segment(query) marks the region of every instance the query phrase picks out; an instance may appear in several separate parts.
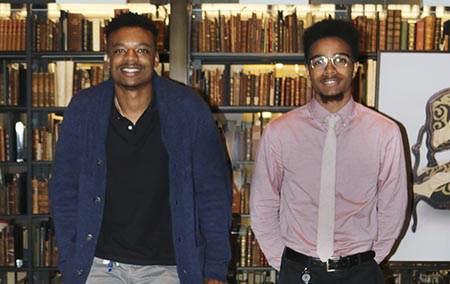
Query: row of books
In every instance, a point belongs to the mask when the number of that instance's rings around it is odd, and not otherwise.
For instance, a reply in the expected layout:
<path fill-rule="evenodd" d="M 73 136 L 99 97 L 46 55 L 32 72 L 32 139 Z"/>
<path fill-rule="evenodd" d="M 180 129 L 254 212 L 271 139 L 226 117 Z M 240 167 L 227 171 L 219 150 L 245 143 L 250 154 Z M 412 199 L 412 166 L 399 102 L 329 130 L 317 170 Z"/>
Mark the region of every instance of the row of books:
<path fill-rule="evenodd" d="M 59 19 L 55 21 L 49 19 L 46 12 L 38 13 L 33 14 L 34 19 L 33 36 L 33 50 L 40 51 L 71 51 L 75 52 L 88 51 L 106 51 L 106 40 L 104 32 L 105 27 L 108 23 L 110 19 L 92 19 L 86 18 L 82 13 L 73 13 L 61 10 Z M 152 19 L 159 31 L 157 41 L 157 47 L 159 51 L 163 51 L 168 50 L 168 27 L 165 23 L 167 19 L 154 19 L 154 16 L 150 14 L 143 14 Z M 129 11 L 126 9 L 121 9 L 116 12 L 124 12 Z"/>
<path fill-rule="evenodd" d="M 0 173 L 0 215 L 21 215 L 26 214 L 26 173 Z"/>
<path fill-rule="evenodd" d="M 24 251 L 26 247 L 26 242 L 28 231 L 26 228 L 18 224 L 13 224 L 3 220 L 0 220 L 0 266 L 15 267 L 21 268 L 24 260 Z M 54 230 L 51 220 L 36 222 L 33 226 L 32 238 L 34 251 L 33 252 L 33 267 L 57 267 L 58 250 L 56 244 Z"/>
<path fill-rule="evenodd" d="M 58 253 L 58 249 L 57 249 L 54 231 L 53 224 L 51 220 L 46 220 L 35 224 L 33 230 L 34 245 L 33 246 L 34 250 L 33 255 L 33 265 L 36 267 L 56 267 L 57 263 Z"/>
<path fill-rule="evenodd" d="M 386 17 L 380 17 L 378 13 L 375 18 L 370 18 L 366 16 L 357 16 L 354 20 L 355 25 L 358 29 L 360 33 L 359 51 L 364 52 L 375 52 L 378 50 L 393 50 L 416 51 L 448 51 L 448 44 L 450 33 L 450 21 L 442 22 L 442 19 L 433 14 L 425 16 L 416 20 L 409 20 L 402 17 L 402 10 L 386 10 Z"/>
<path fill-rule="evenodd" d="M 60 60 L 40 66 L 39 64 L 34 65 L 33 70 L 39 70 L 32 72 L 32 107 L 63 107 L 67 106 L 72 96 L 81 90 L 95 85 L 109 78 L 109 69 L 104 67 L 104 63 L 91 63 L 77 62 L 70 60 Z M 1 66 L 0 73 L 0 106 L 25 106 L 26 102 L 26 90 L 25 86 L 26 74 L 26 68 L 25 64 L 19 63 L 11 63 L 4 60 L 0 62 Z M 158 74 L 168 77 L 168 64 L 161 63 L 156 70 Z"/>
<path fill-rule="evenodd" d="M 203 19 L 193 22 L 192 36 L 191 41 L 193 52 L 236 52 L 267 53 L 275 52 L 298 53 L 303 53 L 302 38 L 303 32 L 305 25 L 305 21 L 298 18 L 295 11 L 288 15 L 284 16 L 282 11 L 278 11 L 277 15 L 262 14 L 259 18 L 256 13 L 252 13 L 251 17 L 245 18 L 239 14 L 226 16 L 219 13 L 218 17 L 210 18 L 205 11 Z M 312 14 L 309 14 L 309 19 L 312 19 Z"/>
<path fill-rule="evenodd" d="M 200 92 L 208 103 L 212 106 L 288 106 L 292 107 L 301 106 L 305 104 L 311 100 L 313 93 L 313 88 L 311 82 L 304 72 L 293 71 L 289 71 L 289 66 L 283 66 L 287 71 L 280 75 L 278 74 L 275 65 L 271 68 L 265 68 L 261 66 L 259 70 L 245 70 L 237 68 L 237 71 L 231 71 L 231 74 L 226 74 L 223 68 L 212 68 L 206 65 L 199 69 L 194 69 L 191 75 L 190 84 Z M 376 60 L 372 59 L 368 59 L 361 63 L 356 77 L 353 84 L 353 93 L 357 102 L 361 102 L 370 107 L 375 107 L 376 79 Z"/>
<path fill-rule="evenodd" d="M 5 283 L 24 284 L 29 283 L 27 279 L 27 273 L 23 271 L 18 272 L 16 271 L 0 271 L 0 283 Z"/>
<path fill-rule="evenodd" d="M 304 18 L 300 18 L 294 10 L 291 14 L 284 16 L 281 10 L 276 15 L 270 14 L 264 14 L 258 15 L 254 12 L 251 17 L 245 17 L 239 13 L 227 15 L 220 14 L 211 18 L 205 11 L 202 19 L 194 21 L 191 42 L 193 52 L 214 52 L 271 53 L 279 52 L 284 53 L 303 53 L 302 40 L 303 30 L 319 19 L 314 17 L 309 11 Z M 433 14 L 417 19 L 410 19 L 402 18 L 401 10 L 388 9 L 383 13 L 377 12 L 374 17 L 362 16 L 354 17 L 353 22 L 360 32 L 359 52 L 375 52 L 379 50 L 419 50 L 448 51 L 448 44 L 450 33 L 450 20 L 443 23 L 442 19 Z"/>
<path fill-rule="evenodd" d="M 194 70 L 191 77 L 191 86 L 199 89 L 211 106 L 300 106 L 305 104 L 311 99 L 312 93 L 312 87 L 310 82 L 304 74 L 293 74 L 290 76 L 280 77 L 276 76 L 274 72 L 246 73 L 242 71 L 234 72 L 229 76 L 229 82 L 225 82 L 227 77 L 221 69 L 218 68 L 214 70 L 200 69 Z M 225 87 L 229 84 L 230 91 L 226 92 Z"/>
<path fill-rule="evenodd" d="M 16 260 L 23 260 L 23 229 L 21 225 L 11 224 L 4 220 L 0 220 L 0 266 L 16 267 Z"/>
<path fill-rule="evenodd" d="M 67 106 L 72 96 L 81 90 L 96 85 L 109 77 L 108 69 L 104 69 L 102 64 L 91 64 L 75 63 L 74 61 L 66 60 L 64 61 L 58 61 L 48 64 L 47 71 L 33 72 L 32 79 L 32 107 L 54 107 L 56 106 L 63 107 Z"/>
<path fill-rule="evenodd" d="M 258 144 L 262 130 L 258 121 L 251 122 L 247 121 L 241 121 L 230 119 L 221 125 L 227 148 L 229 157 L 233 163 L 233 167 L 239 167 L 239 163 L 246 162 L 250 162 L 254 161 L 256 154 L 256 148 Z M 237 168 L 240 174 L 240 179 L 239 186 L 243 186 L 245 179 L 244 168 Z"/>
<path fill-rule="evenodd" d="M 87 51 L 106 51 L 106 41 L 104 31 L 109 19 L 88 19 L 83 14 L 70 12 L 61 10 L 59 19 L 55 20 L 49 19 L 46 11 L 35 11 L 33 15 L 32 30 L 32 41 L 33 50 L 40 52 L 43 51 L 72 51 L 76 52 Z M 7 19 L 0 19 L 0 51 L 25 51 L 26 47 L 26 19 L 19 17 L 15 14 Z M 157 41 L 157 46 L 159 51 L 164 51 L 168 50 L 168 34 L 169 30 L 166 24 L 166 19 L 155 19 L 153 15 L 149 14 L 144 14 L 153 20 L 159 31 Z M 128 9 L 120 9 L 121 12 Z"/>
<path fill-rule="evenodd" d="M 105 51 L 105 45 L 104 28 L 108 20 L 92 19 L 86 19 L 81 13 L 72 13 L 61 10 L 59 20 L 56 22 L 48 18 L 45 11 L 41 13 L 36 12 L 33 16 L 33 50 L 38 51 L 72 51 L 76 52 L 87 51 Z"/>
<path fill-rule="evenodd" d="M 267 270 L 259 271 L 261 270 L 254 271 L 256 270 L 250 270 L 238 271 L 236 277 L 236 279 L 237 283 L 242 284 L 275 284 L 277 281 L 276 271 L 274 269 L 268 268 Z"/>
<path fill-rule="evenodd" d="M 240 256 L 236 265 L 238 267 L 264 267 L 269 265 L 255 237 L 250 225 L 241 224 L 239 230 L 239 234 L 237 240 L 238 242 L 237 246 L 240 251 Z"/>
<path fill-rule="evenodd" d="M 19 113 L 6 112 L 8 113 L 0 113 L 0 162 L 24 162 L 26 153 L 25 148 L 26 143 L 25 140 L 25 124 L 21 121 L 24 121 L 23 117 L 23 113 L 19 114 Z"/>
<path fill-rule="evenodd" d="M 5 60 L 0 60 L 0 106 L 14 106 L 25 105 L 25 74 L 25 65 L 20 63 L 11 63 Z"/>
<path fill-rule="evenodd" d="M 26 33 L 25 34 L 26 27 L 26 19 L 16 18 L 14 17 L 10 19 L 0 19 L 0 51 L 25 51 L 26 43 L 25 45 Z"/>
<path fill-rule="evenodd" d="M 49 214 L 50 210 L 49 209 L 48 186 L 48 179 L 43 179 L 33 178 L 32 181 L 32 206 L 33 214 Z"/>

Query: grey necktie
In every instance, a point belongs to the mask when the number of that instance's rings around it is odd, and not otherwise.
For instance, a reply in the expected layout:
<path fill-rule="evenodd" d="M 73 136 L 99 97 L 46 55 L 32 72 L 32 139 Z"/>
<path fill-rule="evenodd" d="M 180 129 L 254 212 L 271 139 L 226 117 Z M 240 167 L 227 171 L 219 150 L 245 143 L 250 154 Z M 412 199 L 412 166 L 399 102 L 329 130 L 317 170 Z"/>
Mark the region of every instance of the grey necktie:
<path fill-rule="evenodd" d="M 339 119 L 338 115 L 331 115 L 327 118 L 328 122 L 328 131 L 325 139 L 322 157 L 320 188 L 317 240 L 317 252 L 320 258 L 323 262 L 327 261 L 333 254 L 334 250 L 334 233 L 335 211 L 335 187 L 336 165 L 336 137 L 335 128 L 336 124 Z"/>

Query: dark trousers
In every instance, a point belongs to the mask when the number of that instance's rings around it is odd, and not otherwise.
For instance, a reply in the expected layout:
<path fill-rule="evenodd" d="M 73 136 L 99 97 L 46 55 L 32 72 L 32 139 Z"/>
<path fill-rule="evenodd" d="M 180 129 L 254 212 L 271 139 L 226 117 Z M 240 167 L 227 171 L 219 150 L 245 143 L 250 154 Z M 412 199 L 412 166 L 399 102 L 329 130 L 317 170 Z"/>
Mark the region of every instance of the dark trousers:
<path fill-rule="evenodd" d="M 277 284 L 300 284 L 307 283 L 302 280 L 302 276 L 306 269 L 311 276 L 308 284 L 384 284 L 384 279 L 383 274 L 379 266 L 374 260 L 370 260 L 342 271 L 331 272 L 327 272 L 326 268 L 308 265 L 306 261 L 302 263 L 290 260 L 283 255 Z"/>

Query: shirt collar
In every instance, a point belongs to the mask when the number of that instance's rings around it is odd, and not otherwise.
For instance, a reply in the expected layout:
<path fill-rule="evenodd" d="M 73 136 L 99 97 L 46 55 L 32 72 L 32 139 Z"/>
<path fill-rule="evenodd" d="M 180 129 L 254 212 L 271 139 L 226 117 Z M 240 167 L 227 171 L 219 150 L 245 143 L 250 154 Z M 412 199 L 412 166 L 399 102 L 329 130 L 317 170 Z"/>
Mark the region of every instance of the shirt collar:
<path fill-rule="evenodd" d="M 310 109 L 313 119 L 321 125 L 326 125 L 326 119 L 331 113 L 320 104 L 314 96 L 310 103 Z M 335 114 L 339 116 L 341 121 L 344 125 L 348 125 L 355 115 L 355 111 L 356 103 L 352 96 L 349 101 Z"/>

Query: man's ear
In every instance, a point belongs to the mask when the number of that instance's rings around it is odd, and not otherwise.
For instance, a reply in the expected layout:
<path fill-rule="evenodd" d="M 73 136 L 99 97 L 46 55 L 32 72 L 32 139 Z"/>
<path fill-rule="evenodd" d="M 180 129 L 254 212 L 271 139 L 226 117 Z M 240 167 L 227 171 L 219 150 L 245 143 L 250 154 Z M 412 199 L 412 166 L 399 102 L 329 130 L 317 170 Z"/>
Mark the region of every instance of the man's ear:
<path fill-rule="evenodd" d="M 110 69 L 110 59 L 108 55 L 105 55 L 104 62 L 104 66 L 109 69 Z"/>
<path fill-rule="evenodd" d="M 159 53 L 157 52 L 155 52 L 154 59 L 154 67 L 157 67 L 158 66 L 160 62 Z"/>
<path fill-rule="evenodd" d="M 353 70 L 352 78 L 355 78 L 356 75 L 359 67 L 360 65 L 361 64 L 357 61 L 354 63 Z"/>
<path fill-rule="evenodd" d="M 309 65 L 307 64 L 305 64 L 305 67 L 307 78 L 310 78 Z"/>

